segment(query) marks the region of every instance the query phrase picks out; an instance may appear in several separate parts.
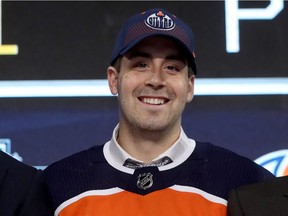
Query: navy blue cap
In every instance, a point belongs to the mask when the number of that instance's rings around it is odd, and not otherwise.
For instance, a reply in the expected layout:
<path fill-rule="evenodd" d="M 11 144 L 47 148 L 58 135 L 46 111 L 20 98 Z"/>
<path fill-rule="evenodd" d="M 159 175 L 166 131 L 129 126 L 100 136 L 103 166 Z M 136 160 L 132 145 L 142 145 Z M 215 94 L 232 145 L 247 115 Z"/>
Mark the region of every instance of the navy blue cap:
<path fill-rule="evenodd" d="M 166 36 L 175 40 L 187 51 L 186 56 L 188 60 L 190 66 L 196 75 L 197 72 L 195 60 L 194 45 L 194 38 L 193 33 L 190 27 L 185 23 L 174 15 L 167 11 L 163 9 L 155 8 L 157 9 L 152 9 L 133 16 L 126 21 L 122 27 L 120 31 L 116 40 L 110 64 L 113 65 L 121 55 L 123 55 L 142 40 L 148 37 L 158 35 L 162 36 Z"/>

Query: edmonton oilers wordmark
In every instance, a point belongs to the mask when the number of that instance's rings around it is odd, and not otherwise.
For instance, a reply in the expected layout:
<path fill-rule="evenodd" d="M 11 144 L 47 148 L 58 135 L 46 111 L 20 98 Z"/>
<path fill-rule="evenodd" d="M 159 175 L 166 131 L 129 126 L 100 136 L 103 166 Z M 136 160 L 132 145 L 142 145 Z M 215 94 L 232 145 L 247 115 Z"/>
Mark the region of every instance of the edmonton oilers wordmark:
<path fill-rule="evenodd" d="M 162 11 L 158 11 L 160 12 L 151 15 L 147 18 L 145 23 L 148 27 L 159 30 L 172 30 L 175 26 L 175 24 L 173 20 L 167 15 L 163 14 L 163 12 Z"/>

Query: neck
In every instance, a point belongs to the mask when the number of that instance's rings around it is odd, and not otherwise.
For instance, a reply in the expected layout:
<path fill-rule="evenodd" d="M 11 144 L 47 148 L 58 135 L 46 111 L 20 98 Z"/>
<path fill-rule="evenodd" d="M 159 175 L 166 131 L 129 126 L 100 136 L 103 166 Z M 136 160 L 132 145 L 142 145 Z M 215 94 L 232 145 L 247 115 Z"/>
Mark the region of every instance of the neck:
<path fill-rule="evenodd" d="M 180 130 L 181 132 L 180 126 L 174 128 L 156 131 L 145 130 L 133 127 L 127 127 L 120 123 L 119 127 L 118 136 L 117 140 L 121 147 L 129 154 L 135 158 L 142 161 L 148 163 L 150 162 L 164 152 L 176 142 L 180 135 Z"/>

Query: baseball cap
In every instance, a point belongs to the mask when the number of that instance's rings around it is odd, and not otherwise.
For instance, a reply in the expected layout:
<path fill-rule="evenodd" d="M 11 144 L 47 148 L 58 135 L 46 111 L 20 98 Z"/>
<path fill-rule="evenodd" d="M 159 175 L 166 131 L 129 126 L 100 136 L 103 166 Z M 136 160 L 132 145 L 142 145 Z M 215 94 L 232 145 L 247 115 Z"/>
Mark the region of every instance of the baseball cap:
<path fill-rule="evenodd" d="M 125 22 L 120 31 L 117 37 L 114 48 L 112 53 L 112 57 L 110 63 L 112 65 L 116 62 L 119 57 L 124 54 L 141 41 L 148 37 L 153 36 L 163 36 L 168 37 L 175 40 L 184 50 L 190 66 L 196 75 L 197 72 L 195 60 L 194 45 L 194 38 L 193 33 L 190 27 L 184 22 L 174 15 L 164 9 L 158 8 L 154 8 L 146 11 L 135 15 L 131 17 Z"/>

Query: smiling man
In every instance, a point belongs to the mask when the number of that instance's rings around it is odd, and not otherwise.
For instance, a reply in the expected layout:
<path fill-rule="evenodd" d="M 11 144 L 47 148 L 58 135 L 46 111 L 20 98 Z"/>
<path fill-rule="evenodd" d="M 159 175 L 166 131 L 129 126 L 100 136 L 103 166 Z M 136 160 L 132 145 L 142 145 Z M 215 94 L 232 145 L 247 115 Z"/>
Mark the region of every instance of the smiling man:
<path fill-rule="evenodd" d="M 194 81 L 195 77 L 192 73 L 188 75 L 188 60 L 182 55 L 182 51 L 174 41 L 169 38 L 161 36 L 153 36 L 142 41 L 122 56 L 119 70 L 112 66 L 108 68 L 108 76 L 111 92 L 114 94 L 119 94 L 120 111 L 120 120 L 118 138 L 118 142 L 121 143 L 121 147 L 131 155 L 148 163 L 170 147 L 179 137 L 181 127 L 181 115 L 186 104 L 192 100 L 193 94 Z"/>
<path fill-rule="evenodd" d="M 227 150 L 208 143 L 201 143 L 187 137 L 181 126 L 182 113 L 187 103 L 192 101 L 194 94 L 194 82 L 197 71 L 195 61 L 193 33 L 189 26 L 174 15 L 163 9 L 152 9 L 136 15 L 127 20 L 120 31 L 112 54 L 111 63 L 107 70 L 109 85 L 112 94 L 118 95 L 119 107 L 119 124 L 115 127 L 111 140 L 103 145 L 98 145 L 68 157 L 49 166 L 45 171 L 48 185 L 54 205 L 55 215 L 67 216 L 76 215 L 134 216 L 155 215 L 159 216 L 210 215 L 217 216 L 226 215 L 228 192 L 232 189 L 241 185 L 259 182 L 274 177 L 269 172 L 252 161 Z"/>

